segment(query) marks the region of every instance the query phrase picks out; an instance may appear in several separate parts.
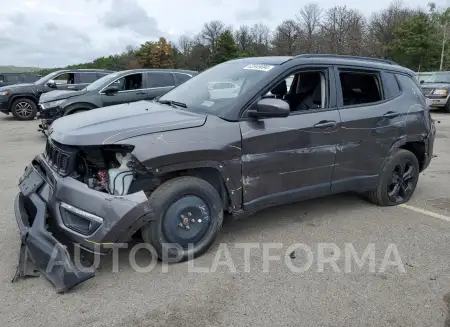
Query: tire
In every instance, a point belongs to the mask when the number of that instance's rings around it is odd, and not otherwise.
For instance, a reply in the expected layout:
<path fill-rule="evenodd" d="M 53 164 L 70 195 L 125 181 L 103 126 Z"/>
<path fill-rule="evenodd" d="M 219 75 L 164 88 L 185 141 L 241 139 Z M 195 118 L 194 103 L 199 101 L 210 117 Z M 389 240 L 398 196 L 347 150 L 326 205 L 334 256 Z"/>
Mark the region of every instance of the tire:
<path fill-rule="evenodd" d="M 23 121 L 28 120 L 33 120 L 35 117 L 37 113 L 37 107 L 36 103 L 31 100 L 27 98 L 20 98 L 15 100 L 14 100 L 11 106 L 11 112 L 14 117 L 18 119 Z"/>
<path fill-rule="evenodd" d="M 398 149 L 389 160 L 386 165 L 381 174 L 379 182 L 376 188 L 367 194 L 370 201 L 375 204 L 381 206 L 393 206 L 408 202 L 411 197 L 414 193 L 419 177 L 419 164 L 415 155 L 410 151 L 402 149 Z M 395 190 L 397 190 L 399 194 L 395 195 Z M 405 176 L 411 177 L 406 180 Z M 405 174 L 410 170 L 410 174 Z"/>
<path fill-rule="evenodd" d="M 143 240 L 151 245 L 156 252 L 160 260 L 170 262 L 182 262 L 200 256 L 206 252 L 214 242 L 218 235 L 223 223 L 223 205 L 221 197 L 213 186 L 201 178 L 186 176 L 172 179 L 161 185 L 149 196 L 148 200 L 153 211 L 153 220 L 141 229 Z M 189 247 L 189 243 L 194 245 Z"/>
<path fill-rule="evenodd" d="M 450 113 L 450 99 L 449 99 L 446 104 L 444 108 L 444 110 L 446 113 Z"/>

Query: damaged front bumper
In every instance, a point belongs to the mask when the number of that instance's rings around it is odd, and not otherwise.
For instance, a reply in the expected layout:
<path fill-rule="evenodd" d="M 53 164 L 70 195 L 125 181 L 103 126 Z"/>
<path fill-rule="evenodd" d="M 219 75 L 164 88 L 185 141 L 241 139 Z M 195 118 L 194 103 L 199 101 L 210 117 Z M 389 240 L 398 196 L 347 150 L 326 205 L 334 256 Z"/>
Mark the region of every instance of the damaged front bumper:
<path fill-rule="evenodd" d="M 75 286 L 93 277 L 95 272 L 74 263 L 67 249 L 67 245 L 76 245 L 83 249 L 93 253 L 106 254 L 110 251 L 115 243 L 122 243 L 128 241 L 132 235 L 151 219 L 150 208 L 145 193 L 139 192 L 124 196 L 115 196 L 93 190 L 89 188 L 84 184 L 70 177 L 61 177 L 53 171 L 42 156 L 37 156 L 26 169 L 24 174 L 19 181 L 19 187 L 20 191 L 15 200 L 14 210 L 21 237 L 21 248 L 18 269 L 14 280 L 28 276 L 34 276 L 37 271 L 46 277 L 54 286 L 58 293 L 65 293 Z"/>

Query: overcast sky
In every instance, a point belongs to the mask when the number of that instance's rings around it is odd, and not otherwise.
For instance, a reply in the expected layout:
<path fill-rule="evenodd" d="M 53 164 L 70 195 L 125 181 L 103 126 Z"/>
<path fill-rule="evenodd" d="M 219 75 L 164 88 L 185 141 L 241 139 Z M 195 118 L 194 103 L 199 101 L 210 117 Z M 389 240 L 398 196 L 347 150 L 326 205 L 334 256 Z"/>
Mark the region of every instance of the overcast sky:
<path fill-rule="evenodd" d="M 293 18 L 307 1 L 289 0 L 164 0 L 0 0 L 0 65 L 52 67 L 91 61 L 99 56 L 122 52 L 127 45 L 138 45 L 147 40 L 152 40 L 162 35 L 175 42 L 181 34 L 194 34 L 200 30 L 204 22 L 217 19 L 231 25 L 251 24 L 261 22 L 273 28 L 284 19 Z M 326 8 L 336 5 L 345 5 L 358 9 L 366 15 L 387 6 L 392 0 L 316 0 L 321 7 Z M 410 8 L 425 6 L 428 0 L 404 0 Z M 450 5 L 450 0 L 436 0 L 438 6 Z"/>

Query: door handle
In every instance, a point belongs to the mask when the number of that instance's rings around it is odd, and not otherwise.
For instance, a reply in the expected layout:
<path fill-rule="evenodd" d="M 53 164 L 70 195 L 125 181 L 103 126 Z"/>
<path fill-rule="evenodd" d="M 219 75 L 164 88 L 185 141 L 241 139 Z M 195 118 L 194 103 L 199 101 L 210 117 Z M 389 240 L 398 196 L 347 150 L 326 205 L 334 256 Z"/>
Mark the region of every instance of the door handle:
<path fill-rule="evenodd" d="M 77 87 L 73 86 L 68 86 L 68 89 L 75 89 Z"/>
<path fill-rule="evenodd" d="M 389 118 L 394 118 L 399 116 L 400 114 L 397 112 L 389 111 L 383 115 L 384 117 Z"/>
<path fill-rule="evenodd" d="M 137 92 L 136 95 L 146 95 L 146 92 Z"/>
<path fill-rule="evenodd" d="M 327 128 L 336 126 L 336 121 L 321 121 L 313 126 L 315 127 L 313 128 Z"/>

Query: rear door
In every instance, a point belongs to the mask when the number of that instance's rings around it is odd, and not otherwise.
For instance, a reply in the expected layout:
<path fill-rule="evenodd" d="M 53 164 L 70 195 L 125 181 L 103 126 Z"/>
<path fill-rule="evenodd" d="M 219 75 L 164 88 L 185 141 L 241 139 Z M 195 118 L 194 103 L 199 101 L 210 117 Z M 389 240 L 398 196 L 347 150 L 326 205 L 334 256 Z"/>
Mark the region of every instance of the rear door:
<path fill-rule="evenodd" d="M 97 72 L 76 72 L 75 75 L 75 84 L 73 87 L 73 89 L 81 90 L 98 79 L 97 74 Z"/>
<path fill-rule="evenodd" d="M 118 78 L 100 91 L 102 103 L 103 106 L 107 106 L 133 102 L 138 101 L 145 100 L 147 96 L 147 91 L 144 86 L 144 74 L 140 73 L 135 73 L 133 74 L 129 74 Z M 119 91 L 116 93 L 108 95 L 105 94 L 104 90 L 111 86 L 117 87 Z"/>
<path fill-rule="evenodd" d="M 145 74 L 146 92 L 147 90 L 146 99 L 151 100 L 166 93 L 175 87 L 175 80 L 174 75 L 170 72 L 146 72 Z"/>
<path fill-rule="evenodd" d="M 332 192 L 345 191 L 349 189 L 362 191 L 372 188 L 377 178 L 383 163 L 392 145 L 403 134 L 407 114 L 404 110 L 397 81 L 393 74 L 374 69 L 349 67 L 335 67 L 338 98 L 338 106 L 342 124 L 339 134 L 340 142 L 336 156 L 336 165 L 332 185 Z"/>

